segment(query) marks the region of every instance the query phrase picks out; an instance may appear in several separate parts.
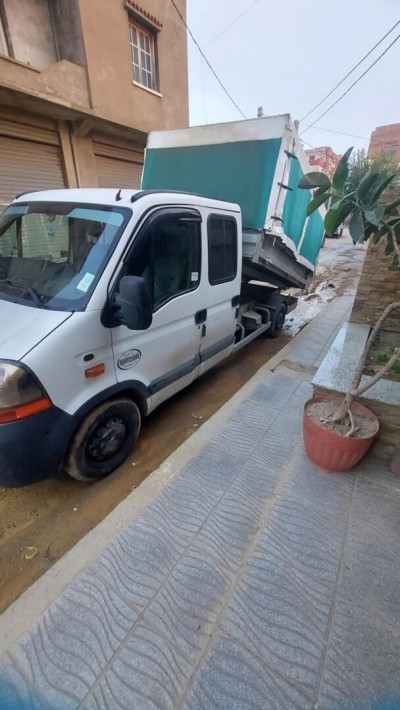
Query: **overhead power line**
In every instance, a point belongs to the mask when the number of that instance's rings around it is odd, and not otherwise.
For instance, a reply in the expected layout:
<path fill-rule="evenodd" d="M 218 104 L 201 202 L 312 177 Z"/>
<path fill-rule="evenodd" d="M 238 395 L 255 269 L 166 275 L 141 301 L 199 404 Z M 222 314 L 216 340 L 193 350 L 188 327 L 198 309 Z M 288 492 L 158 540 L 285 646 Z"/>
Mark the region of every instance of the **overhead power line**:
<path fill-rule="evenodd" d="M 314 125 L 305 125 L 305 128 L 309 128 L 313 127 L 317 130 L 327 132 L 359 139 L 379 144 L 383 146 L 394 147 L 400 148 L 400 144 L 386 142 L 372 137 L 368 138 L 355 134 L 351 134 L 339 131 L 333 129 L 329 129 Z M 303 138 L 302 141 L 307 142 Z"/>
<path fill-rule="evenodd" d="M 208 47 L 212 44 L 230 29 L 233 25 L 237 23 L 238 20 L 242 18 L 245 14 L 251 10 L 253 6 L 259 2 L 261 0 L 255 0 L 244 10 L 235 18 L 224 29 L 209 42 L 204 46 Z"/>
<path fill-rule="evenodd" d="M 246 117 L 232 97 L 221 81 L 202 50 L 192 33 L 174 0 L 171 0 L 171 2 L 179 16 L 191 38 L 196 46 L 207 65 L 218 82 L 232 103 L 242 116 L 245 120 Z"/>
<path fill-rule="evenodd" d="M 344 83 L 347 78 L 360 66 L 363 62 L 388 36 L 400 23 L 399 19 L 393 26 L 367 53 L 362 58 L 335 86 L 327 95 L 306 114 L 299 122 L 302 122 L 312 113 L 333 94 L 340 85 Z"/>
<path fill-rule="evenodd" d="M 379 56 L 357 79 L 334 103 L 330 106 L 307 128 L 299 135 L 301 135 L 312 127 L 322 118 L 347 95 L 350 91 L 377 63 L 389 50 L 398 40 L 400 37 L 400 33 L 383 52 Z"/>

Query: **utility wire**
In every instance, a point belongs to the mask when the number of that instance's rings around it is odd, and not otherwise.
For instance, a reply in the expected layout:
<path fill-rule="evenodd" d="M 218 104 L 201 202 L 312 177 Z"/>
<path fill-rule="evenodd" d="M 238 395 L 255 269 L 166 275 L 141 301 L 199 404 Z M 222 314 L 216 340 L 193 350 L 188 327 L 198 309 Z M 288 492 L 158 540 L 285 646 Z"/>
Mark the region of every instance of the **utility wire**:
<path fill-rule="evenodd" d="M 319 149 L 323 154 L 327 155 L 327 154 L 323 147 L 322 149 L 321 147 L 318 148 L 312 145 L 307 141 L 304 139 L 302 139 L 301 142 L 304 143 L 314 150 L 318 151 Z"/>
<path fill-rule="evenodd" d="M 255 4 L 259 2 L 259 0 L 255 0 L 243 11 L 227 26 L 217 35 L 209 42 L 204 46 L 207 47 L 211 45 L 212 44 L 224 34 L 242 17 L 249 11 L 250 11 Z"/>
<path fill-rule="evenodd" d="M 377 143 L 383 146 L 394 147 L 400 148 L 400 144 L 386 142 L 372 137 L 368 138 L 354 134 L 351 134 L 339 131 L 333 129 L 329 129 L 314 125 L 305 125 L 305 128 L 309 128 L 313 127 L 317 130 L 355 138 L 362 140 L 368 141 L 373 143 Z M 303 139 L 305 143 L 308 142 Z"/>
<path fill-rule="evenodd" d="M 302 122 L 333 94 L 338 87 L 345 82 L 345 81 L 363 62 L 388 36 L 400 23 L 400 20 L 393 25 L 393 26 L 362 58 L 346 75 L 343 79 L 337 83 L 333 89 L 299 121 Z"/>
<path fill-rule="evenodd" d="M 307 128 L 299 135 L 301 135 L 312 127 L 323 117 L 348 94 L 351 89 L 366 75 L 389 50 L 395 43 L 400 37 L 400 33 L 384 51 L 379 56 L 357 79 L 331 106 L 327 109 Z"/>
<path fill-rule="evenodd" d="M 223 84 L 219 78 L 199 45 L 192 33 L 174 0 L 171 0 L 171 2 L 179 16 L 191 38 L 196 46 L 207 65 L 218 82 L 230 100 L 245 120 L 246 117 Z"/>

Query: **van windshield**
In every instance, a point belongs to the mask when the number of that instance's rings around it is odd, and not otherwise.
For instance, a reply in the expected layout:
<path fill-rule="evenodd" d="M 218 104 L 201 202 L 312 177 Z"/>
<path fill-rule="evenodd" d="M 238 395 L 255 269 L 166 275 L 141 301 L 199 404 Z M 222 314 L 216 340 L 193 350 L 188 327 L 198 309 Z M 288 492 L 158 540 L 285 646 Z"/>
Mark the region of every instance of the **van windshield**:
<path fill-rule="evenodd" d="M 39 308 L 74 311 L 84 309 L 97 282 L 131 215 L 130 209 L 95 205 L 32 202 L 28 204 L 17 203 L 10 205 L 0 217 L 0 299 L 9 300 Z"/>

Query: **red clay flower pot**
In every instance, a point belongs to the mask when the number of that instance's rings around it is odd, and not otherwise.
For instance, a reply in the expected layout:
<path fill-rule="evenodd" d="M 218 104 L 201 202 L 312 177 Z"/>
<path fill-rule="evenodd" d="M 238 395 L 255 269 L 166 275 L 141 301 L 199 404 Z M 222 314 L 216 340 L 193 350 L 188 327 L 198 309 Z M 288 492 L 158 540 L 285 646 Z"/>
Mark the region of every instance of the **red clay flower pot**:
<path fill-rule="evenodd" d="M 333 401 L 339 404 L 343 401 L 343 397 L 338 397 L 328 394 L 320 394 L 307 401 L 304 406 L 303 421 L 303 437 L 308 458 L 318 467 L 329 472 L 344 472 L 353 468 L 363 457 L 369 449 L 379 430 L 379 422 L 377 418 L 369 409 L 358 403 L 353 404 L 352 410 L 357 409 L 362 410 L 376 422 L 376 431 L 370 436 L 366 438 L 347 438 L 327 430 L 312 420 L 307 413 L 307 409 L 310 404 L 325 401 Z"/>

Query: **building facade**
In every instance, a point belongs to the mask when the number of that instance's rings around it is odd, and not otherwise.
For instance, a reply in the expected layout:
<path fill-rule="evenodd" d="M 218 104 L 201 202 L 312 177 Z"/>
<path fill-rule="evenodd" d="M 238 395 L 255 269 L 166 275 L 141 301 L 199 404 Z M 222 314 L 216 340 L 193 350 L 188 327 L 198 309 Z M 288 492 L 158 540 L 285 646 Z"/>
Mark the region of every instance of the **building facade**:
<path fill-rule="evenodd" d="M 308 158 L 311 169 L 316 171 L 325 173 L 331 180 L 333 176 L 341 156 L 334 153 L 334 151 L 329 147 L 318 147 L 320 148 L 304 150 Z"/>
<path fill-rule="evenodd" d="M 106 0 L 0 0 L 0 205 L 8 204 L 18 192 L 61 187 L 139 187 L 147 134 L 150 130 L 179 128 L 188 126 L 188 95 L 186 29 L 173 4 L 164 0 Z M 175 0 L 183 18 L 186 13 L 186 0 Z"/>
<path fill-rule="evenodd" d="M 368 157 L 373 157 L 378 155 L 383 152 L 391 156 L 396 163 L 400 166 L 400 123 L 378 127 L 372 132 L 368 152 Z"/>

